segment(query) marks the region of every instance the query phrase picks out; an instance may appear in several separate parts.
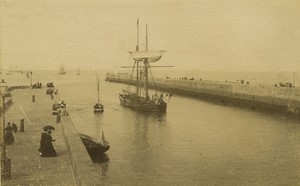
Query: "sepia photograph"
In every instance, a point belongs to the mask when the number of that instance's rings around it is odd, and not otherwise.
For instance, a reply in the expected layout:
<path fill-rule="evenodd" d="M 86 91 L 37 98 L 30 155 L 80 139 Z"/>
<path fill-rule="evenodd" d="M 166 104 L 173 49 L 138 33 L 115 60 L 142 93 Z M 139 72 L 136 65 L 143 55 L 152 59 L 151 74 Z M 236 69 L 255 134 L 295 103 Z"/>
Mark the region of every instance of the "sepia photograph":
<path fill-rule="evenodd" d="M 54 0 L 50 1 L 36 0 L 0 0 L 0 177 L 0 186 L 79 186 L 83 185 L 166 186 L 198 185 L 209 186 L 242 186 L 300 185 L 300 0 L 112 0 Z"/>

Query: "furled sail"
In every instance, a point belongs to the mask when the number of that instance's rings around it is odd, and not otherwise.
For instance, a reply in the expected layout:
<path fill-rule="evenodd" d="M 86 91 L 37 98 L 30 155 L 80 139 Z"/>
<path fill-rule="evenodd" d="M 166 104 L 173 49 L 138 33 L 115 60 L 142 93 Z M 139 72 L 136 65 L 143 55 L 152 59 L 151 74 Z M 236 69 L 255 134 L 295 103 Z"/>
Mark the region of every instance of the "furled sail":
<path fill-rule="evenodd" d="M 162 56 L 165 51 L 159 50 L 157 51 L 131 51 L 129 52 L 134 60 L 140 61 L 144 59 L 148 59 L 149 62 L 157 62 Z"/>

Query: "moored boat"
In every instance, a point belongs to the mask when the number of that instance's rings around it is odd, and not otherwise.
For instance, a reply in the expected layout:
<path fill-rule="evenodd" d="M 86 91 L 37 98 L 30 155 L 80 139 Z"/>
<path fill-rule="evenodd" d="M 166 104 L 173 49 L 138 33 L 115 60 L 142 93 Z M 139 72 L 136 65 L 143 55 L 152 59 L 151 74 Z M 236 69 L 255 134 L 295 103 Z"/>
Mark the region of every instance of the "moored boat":
<path fill-rule="evenodd" d="M 95 105 L 94 106 L 94 112 L 104 112 L 104 107 L 102 103 L 100 101 L 100 81 L 98 76 L 96 73 L 97 85 L 97 101 Z"/>
<path fill-rule="evenodd" d="M 88 135 L 84 134 L 79 134 L 80 137 L 82 141 L 85 146 L 85 147 L 90 155 L 90 156 L 94 156 L 101 155 L 107 151 L 108 151 L 110 147 L 109 143 L 105 140 L 103 130 L 102 133 L 102 139 L 100 140 L 98 140 Z"/>

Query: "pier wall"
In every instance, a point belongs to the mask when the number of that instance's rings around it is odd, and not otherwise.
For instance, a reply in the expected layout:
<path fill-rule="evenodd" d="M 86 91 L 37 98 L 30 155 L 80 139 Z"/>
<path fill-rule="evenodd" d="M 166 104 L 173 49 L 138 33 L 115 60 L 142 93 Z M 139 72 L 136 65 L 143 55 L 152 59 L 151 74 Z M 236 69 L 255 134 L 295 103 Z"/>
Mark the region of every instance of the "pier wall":
<path fill-rule="evenodd" d="M 81 140 L 75 127 L 72 121 L 70 116 L 64 116 L 63 120 L 63 124 L 61 126 L 67 149 L 69 155 L 75 178 L 76 181 L 78 185 L 100 185 L 101 181 L 99 171 L 94 165 L 84 145 Z"/>
<path fill-rule="evenodd" d="M 56 140 L 55 145 L 59 156 L 47 159 L 36 157 L 37 151 L 39 147 L 40 133 L 39 129 L 43 128 L 44 124 L 55 122 L 55 116 L 51 115 L 52 104 L 61 99 L 57 94 L 53 100 L 48 97 L 45 99 L 45 89 L 32 89 L 28 86 L 13 86 L 8 88 L 9 92 L 11 95 L 5 98 L 6 104 L 10 105 L 11 109 L 7 107 L 6 118 L 9 121 L 19 121 L 21 116 L 26 118 L 26 128 L 25 132 L 20 132 L 15 135 L 17 143 L 9 147 L 9 156 L 12 160 L 12 173 L 15 178 L 6 182 L 7 185 L 18 185 L 23 182 L 30 183 L 27 185 L 44 185 L 48 184 L 47 173 L 51 171 L 51 176 L 57 178 L 50 181 L 51 185 L 101 185 L 102 183 L 99 170 L 90 157 L 73 123 L 71 115 L 62 116 L 61 121 L 55 125 L 55 138 Z M 31 101 L 31 96 L 35 94 L 36 100 L 35 102 Z M 52 161 L 51 164 L 44 165 L 42 161 Z M 18 169 L 21 166 L 27 166 L 29 170 Z M 23 171 L 27 172 L 28 176 L 22 178 Z M 19 160 L 19 154 L 22 154 L 22 159 Z M 27 161 L 20 161 L 25 158 Z M 36 178 L 31 180 L 31 176 Z M 70 171 L 68 168 L 70 163 Z M 33 166 L 33 170 L 29 169 Z M 40 169 L 44 170 L 40 173 Z M 76 184 L 73 183 L 74 180 Z"/>
<path fill-rule="evenodd" d="M 228 105 L 239 105 L 251 108 L 252 109 L 271 109 L 281 111 L 290 112 L 294 114 L 298 114 L 298 110 L 300 107 L 300 89 L 293 87 L 282 87 L 269 85 L 247 84 L 223 82 L 211 81 L 185 80 L 156 78 L 158 79 L 154 79 L 156 89 L 166 91 L 174 94 L 178 93 L 180 94 L 193 96 L 207 101 L 212 101 L 217 102 L 221 104 Z M 112 74 L 108 74 L 106 78 L 107 81 L 112 82 L 123 83 L 135 85 L 136 81 L 134 79 L 130 79 L 129 76 L 124 75 Z M 149 81 L 149 87 L 153 89 L 153 83 Z"/>

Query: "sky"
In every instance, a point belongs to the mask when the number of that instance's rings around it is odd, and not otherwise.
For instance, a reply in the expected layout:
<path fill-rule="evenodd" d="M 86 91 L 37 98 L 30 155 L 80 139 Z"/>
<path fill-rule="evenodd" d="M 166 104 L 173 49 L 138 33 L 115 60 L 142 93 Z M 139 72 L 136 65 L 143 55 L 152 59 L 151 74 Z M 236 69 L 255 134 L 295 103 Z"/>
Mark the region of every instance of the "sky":
<path fill-rule="evenodd" d="M 137 18 L 139 18 L 140 28 L 140 47 L 142 51 L 145 47 L 145 25 L 148 24 L 149 49 L 166 51 L 157 65 L 175 65 L 174 69 L 197 69 L 205 71 L 295 71 L 300 69 L 300 1 L 296 0 L 146 0 L 60 0 L 55 1 L 33 0 L 1 0 L 0 5 L 0 52 L 1 68 L 7 68 L 12 65 L 25 70 L 58 70 L 62 64 L 67 70 L 76 69 L 105 69 L 112 70 L 119 66 L 132 65 L 133 61 L 128 52 L 136 49 L 136 28 Z"/>

